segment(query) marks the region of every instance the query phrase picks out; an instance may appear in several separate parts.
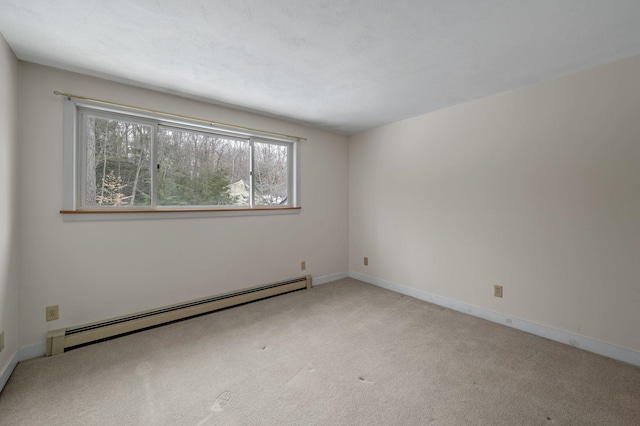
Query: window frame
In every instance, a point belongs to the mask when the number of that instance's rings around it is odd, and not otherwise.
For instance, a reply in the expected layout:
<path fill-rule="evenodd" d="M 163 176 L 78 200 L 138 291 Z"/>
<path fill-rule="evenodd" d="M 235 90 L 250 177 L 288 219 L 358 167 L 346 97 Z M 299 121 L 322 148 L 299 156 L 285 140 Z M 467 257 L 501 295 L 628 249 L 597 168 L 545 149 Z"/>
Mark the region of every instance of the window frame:
<path fill-rule="evenodd" d="M 62 213 L 65 221 L 177 218 L 285 214 L 298 213 L 301 208 L 299 201 L 299 149 L 300 139 L 281 137 L 255 131 L 241 131 L 237 129 L 200 120 L 147 110 L 102 103 L 98 101 L 86 100 L 65 97 L 63 113 L 64 119 L 63 130 L 64 136 L 63 163 L 64 185 L 63 208 Z M 249 179 L 250 194 L 249 206 L 218 205 L 206 206 L 164 206 L 158 205 L 157 163 L 158 159 L 158 132 L 161 127 L 172 128 L 248 141 L 250 162 Z M 152 201 L 150 206 L 85 206 L 83 201 L 87 169 L 86 150 L 86 131 L 82 115 L 87 113 L 102 118 L 122 120 L 151 126 L 150 164 Z M 287 205 L 256 205 L 253 170 L 254 166 L 254 143 L 267 143 L 288 147 L 287 158 L 288 200 Z"/>

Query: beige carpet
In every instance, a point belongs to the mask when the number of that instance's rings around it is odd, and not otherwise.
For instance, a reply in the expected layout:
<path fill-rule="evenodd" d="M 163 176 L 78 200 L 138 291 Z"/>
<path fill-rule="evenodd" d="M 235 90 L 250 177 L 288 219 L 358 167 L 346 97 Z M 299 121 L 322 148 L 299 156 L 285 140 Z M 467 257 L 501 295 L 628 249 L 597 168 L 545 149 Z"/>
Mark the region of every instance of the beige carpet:
<path fill-rule="evenodd" d="M 308 289 L 67 352 L 57 357 L 36 359 L 19 364 L 0 396 L 0 425 L 471 425 L 640 425 L 640 368 L 609 359 L 433 305 L 350 279 Z"/>

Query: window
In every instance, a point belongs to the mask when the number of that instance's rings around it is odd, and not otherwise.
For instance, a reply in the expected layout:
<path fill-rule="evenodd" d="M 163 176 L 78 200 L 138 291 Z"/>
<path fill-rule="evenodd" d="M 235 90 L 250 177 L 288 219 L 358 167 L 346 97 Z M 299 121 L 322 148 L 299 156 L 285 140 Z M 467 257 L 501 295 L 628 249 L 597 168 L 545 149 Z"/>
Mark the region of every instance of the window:
<path fill-rule="evenodd" d="M 158 137 L 158 204 L 164 206 L 200 205 L 211 206 L 233 205 L 246 207 L 250 205 L 249 194 L 251 141 L 221 135 L 160 126 Z"/>
<path fill-rule="evenodd" d="M 64 213 L 120 213 L 216 212 L 285 210 L 296 208 L 296 163 L 297 141 L 257 133 L 235 131 L 219 126 L 208 125 L 193 119 L 176 120 L 172 116 L 148 112 L 140 114 L 121 108 L 101 108 L 86 102 L 81 104 L 69 98 L 65 102 L 65 205 Z"/>
<path fill-rule="evenodd" d="M 151 173 L 151 155 L 153 126 L 147 123 L 137 122 L 132 118 L 127 118 L 95 113 L 91 111 L 81 110 L 79 114 L 80 129 L 79 150 L 82 154 L 82 171 L 79 182 L 82 192 L 80 207 L 107 207 L 152 206 Z"/>

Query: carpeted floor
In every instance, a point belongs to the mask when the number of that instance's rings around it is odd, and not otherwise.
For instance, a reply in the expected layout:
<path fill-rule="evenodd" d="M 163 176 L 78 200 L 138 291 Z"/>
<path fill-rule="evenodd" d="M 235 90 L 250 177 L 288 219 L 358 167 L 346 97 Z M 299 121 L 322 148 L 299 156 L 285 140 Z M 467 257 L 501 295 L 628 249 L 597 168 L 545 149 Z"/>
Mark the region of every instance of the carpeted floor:
<path fill-rule="evenodd" d="M 0 425 L 510 425 L 640 425 L 640 368 L 635 367 L 446 309 L 350 279 L 344 280 L 238 307 L 78 349 L 53 357 L 32 360 L 19 364 L 0 396 Z"/>

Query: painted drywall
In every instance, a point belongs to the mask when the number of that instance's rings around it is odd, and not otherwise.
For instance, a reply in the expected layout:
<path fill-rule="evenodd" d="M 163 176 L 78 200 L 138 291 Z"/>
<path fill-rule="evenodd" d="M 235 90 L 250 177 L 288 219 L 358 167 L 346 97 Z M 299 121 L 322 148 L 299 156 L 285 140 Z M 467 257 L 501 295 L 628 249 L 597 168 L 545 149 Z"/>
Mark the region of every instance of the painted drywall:
<path fill-rule="evenodd" d="M 18 304 L 16 220 L 16 172 L 17 122 L 17 101 L 18 61 L 0 33 L 0 212 L 0 331 L 4 331 L 5 346 L 0 355 L 0 380 L 5 368 L 16 352 L 18 341 Z M 0 383 L 0 390 L 4 384 Z"/>
<path fill-rule="evenodd" d="M 21 262 L 20 346 L 42 343 L 48 330 L 91 322 L 303 275 L 323 276 L 347 270 L 348 248 L 348 152 L 347 137 L 272 118 L 260 116 L 24 62 L 19 62 L 19 163 Z M 63 199 L 62 139 L 63 100 L 52 92 L 56 90 L 146 108 L 305 137 L 300 146 L 300 195 L 303 210 L 298 214 L 265 216 L 65 223 L 60 212 Z M 60 321 L 45 322 L 45 305 L 60 305 Z M 307 271 L 300 271 L 301 260 L 306 260 Z"/>
<path fill-rule="evenodd" d="M 382 280 L 640 352 L 640 281 L 640 118 L 640 57 L 634 57 L 573 75 L 497 95 L 364 132 L 349 138 L 349 270 Z M 504 299 L 493 296 L 493 284 L 504 285 Z M 370 266 L 363 266 L 363 256 L 368 256 Z"/>

